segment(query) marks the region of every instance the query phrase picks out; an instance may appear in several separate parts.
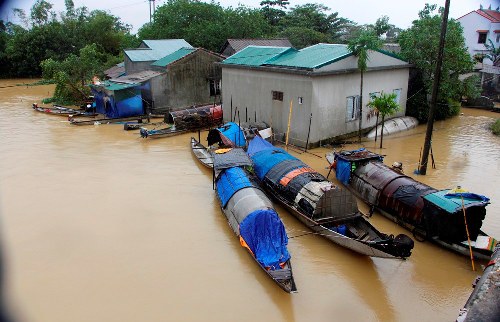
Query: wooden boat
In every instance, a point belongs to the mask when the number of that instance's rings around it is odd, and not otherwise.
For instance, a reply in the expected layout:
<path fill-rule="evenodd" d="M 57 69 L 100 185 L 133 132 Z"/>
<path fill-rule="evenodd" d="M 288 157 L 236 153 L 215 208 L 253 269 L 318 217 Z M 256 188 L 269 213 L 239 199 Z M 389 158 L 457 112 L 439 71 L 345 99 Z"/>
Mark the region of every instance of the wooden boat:
<path fill-rule="evenodd" d="M 437 244 L 466 256 L 470 256 L 467 234 L 464 217 L 464 211 L 471 241 L 472 252 L 476 258 L 488 259 L 491 255 L 497 241 L 486 234 L 480 229 L 486 214 L 486 206 L 490 203 L 488 198 L 475 194 L 456 194 L 450 189 L 440 191 L 417 181 L 406 175 L 398 168 L 393 169 L 383 163 L 383 156 L 363 149 L 353 151 L 331 152 L 325 157 L 335 170 L 337 179 L 361 199 L 374 209 L 378 210 L 385 216 L 402 226 L 412 231 L 414 236 L 429 240 Z"/>
<path fill-rule="evenodd" d="M 245 168 L 251 166 L 251 161 L 243 150 L 239 148 L 235 148 L 220 154 L 214 152 L 213 159 L 213 173 L 214 183 L 222 211 L 226 217 L 231 228 L 238 237 L 241 245 L 247 249 L 259 266 L 280 288 L 289 293 L 298 292 L 294 280 L 290 257 L 287 248 L 288 238 L 283 223 L 274 209 L 271 202 L 266 196 L 255 184 Z M 200 148 L 206 149 L 192 138 L 191 143 L 193 154 L 199 159 L 202 164 L 207 165 L 204 153 L 198 153 Z"/>
<path fill-rule="evenodd" d="M 47 114 L 63 116 L 75 115 L 88 116 L 93 116 L 96 115 L 92 113 L 88 113 L 82 110 L 78 110 L 70 108 L 54 105 L 51 107 L 40 107 L 35 102 L 32 106 L 32 107 L 35 111 Z"/>
<path fill-rule="evenodd" d="M 169 127 L 160 129 L 155 129 L 149 130 L 145 128 L 140 129 L 140 134 L 142 138 L 160 138 L 167 137 L 193 131 L 205 129 L 215 126 L 222 121 L 222 107 L 219 105 L 207 105 L 205 106 L 193 107 L 175 111 L 168 113 L 165 117 L 165 123 L 169 124 Z"/>
<path fill-rule="evenodd" d="M 267 192 L 282 204 L 299 220 L 316 233 L 339 245 L 361 254 L 370 256 L 386 258 L 405 258 L 410 256 L 413 245 L 413 240 L 402 233 L 396 237 L 382 233 L 369 223 L 359 211 L 354 195 L 346 189 L 336 186 L 321 175 L 296 158 L 292 156 L 282 149 L 273 146 L 268 142 L 259 137 L 255 137 L 249 144 L 248 153 L 253 162 L 256 175 Z"/>
<path fill-rule="evenodd" d="M 124 130 L 128 131 L 133 130 L 139 130 L 143 127 L 147 125 L 152 126 L 159 126 L 166 125 L 166 123 L 164 122 L 145 123 L 141 122 L 133 121 L 131 122 L 124 122 Z"/>
<path fill-rule="evenodd" d="M 194 138 L 192 136 L 191 139 L 191 147 L 192 151 L 195 156 L 201 163 L 203 165 L 209 168 L 213 168 L 213 156 L 212 151 L 204 146 Z"/>
<path fill-rule="evenodd" d="M 140 136 L 143 138 L 152 138 L 150 139 L 162 138 L 176 135 L 189 132 L 189 129 L 185 128 L 178 128 L 173 125 L 169 124 L 168 123 L 168 127 L 163 128 L 159 129 L 151 129 L 143 128 L 145 127 L 140 128 Z"/>
<path fill-rule="evenodd" d="M 464 322 L 483 321 L 498 321 L 500 314 L 500 306 L 498 305 L 499 291 L 500 263 L 500 244 L 498 244 L 495 249 L 482 275 L 473 285 L 474 289 L 470 295 L 464 307 L 460 310 L 460 314 L 456 321 Z"/>
<path fill-rule="evenodd" d="M 76 119 L 73 117 L 68 117 L 70 124 L 75 125 L 89 125 L 112 124 L 117 124 L 128 121 L 133 121 L 142 122 L 143 120 L 147 120 L 148 117 L 144 115 L 140 115 L 142 116 L 137 116 L 118 118 L 95 118 L 88 120 L 90 119 Z M 79 116 L 81 115 L 77 115 L 75 116 Z"/>

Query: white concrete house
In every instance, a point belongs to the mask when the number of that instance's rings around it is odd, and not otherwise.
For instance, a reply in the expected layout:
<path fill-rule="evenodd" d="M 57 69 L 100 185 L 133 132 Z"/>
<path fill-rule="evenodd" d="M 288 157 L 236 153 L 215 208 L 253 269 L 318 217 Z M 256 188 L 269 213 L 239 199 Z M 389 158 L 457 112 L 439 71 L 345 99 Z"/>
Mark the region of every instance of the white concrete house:
<path fill-rule="evenodd" d="M 476 54 L 484 54 L 486 51 L 485 45 L 490 39 L 497 48 L 500 44 L 500 12 L 495 10 L 483 9 L 472 11 L 457 19 L 463 27 L 465 43 L 468 48 L 469 53 L 472 57 Z"/>
<path fill-rule="evenodd" d="M 222 62 L 222 89 L 224 116 L 225 121 L 230 120 L 232 111 L 234 121 L 235 110 L 239 110 L 239 117 L 236 121 L 250 121 L 265 122 L 273 127 L 276 139 L 283 140 L 287 131 L 290 107 L 292 104 L 289 141 L 297 146 L 305 146 L 309 135 L 309 146 L 316 146 L 346 135 L 357 133 L 359 124 L 360 73 L 357 68 L 357 58 L 348 50 L 346 45 L 328 44 L 319 44 L 299 50 L 288 47 L 269 47 L 249 46 Z M 364 75 L 362 129 L 372 128 L 377 120 L 366 105 L 372 96 L 381 92 L 390 93 L 397 93 L 397 100 L 401 107 L 396 116 L 405 115 L 409 72 L 410 65 L 392 54 L 381 51 L 369 51 L 368 69 Z M 310 119 L 312 128 L 309 134 Z"/>

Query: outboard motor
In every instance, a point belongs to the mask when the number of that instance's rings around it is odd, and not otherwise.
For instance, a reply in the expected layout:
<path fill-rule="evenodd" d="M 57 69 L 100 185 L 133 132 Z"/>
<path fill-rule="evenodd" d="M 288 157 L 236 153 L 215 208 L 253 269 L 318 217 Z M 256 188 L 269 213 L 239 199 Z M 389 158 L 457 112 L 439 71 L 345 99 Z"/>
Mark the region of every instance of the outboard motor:
<path fill-rule="evenodd" d="M 140 130 L 140 134 L 142 138 L 147 138 L 148 136 L 148 130 L 145 128 L 141 127 Z"/>
<path fill-rule="evenodd" d="M 400 257 L 409 257 L 411 254 L 411 252 L 414 247 L 414 241 L 408 236 L 404 234 L 399 234 L 394 238 L 393 243 L 394 247 Z"/>

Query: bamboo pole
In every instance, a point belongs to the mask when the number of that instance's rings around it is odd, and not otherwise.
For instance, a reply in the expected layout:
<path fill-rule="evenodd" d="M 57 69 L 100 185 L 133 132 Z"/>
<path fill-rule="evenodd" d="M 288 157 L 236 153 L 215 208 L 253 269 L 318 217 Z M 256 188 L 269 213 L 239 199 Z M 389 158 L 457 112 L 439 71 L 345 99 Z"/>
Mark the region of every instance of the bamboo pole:
<path fill-rule="evenodd" d="M 290 101 L 290 106 L 289 113 L 287 129 L 286 138 L 285 146 L 288 150 L 289 134 L 291 121 L 293 106 L 293 100 Z"/>
<path fill-rule="evenodd" d="M 473 256 L 472 250 L 470 237 L 468 227 L 466 218 L 466 214 L 464 204 L 464 200 L 462 194 L 461 196 L 462 208 L 464 216 L 464 220 L 466 229 L 466 231 L 468 242 L 472 267 L 472 270 L 475 271 L 474 261 Z"/>

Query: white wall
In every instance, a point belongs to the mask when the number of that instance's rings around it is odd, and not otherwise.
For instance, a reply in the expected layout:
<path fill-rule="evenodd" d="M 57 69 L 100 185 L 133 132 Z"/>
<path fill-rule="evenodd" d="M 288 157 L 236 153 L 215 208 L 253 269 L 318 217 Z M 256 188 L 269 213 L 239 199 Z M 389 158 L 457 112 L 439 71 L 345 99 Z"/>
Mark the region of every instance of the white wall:
<path fill-rule="evenodd" d="M 346 101 L 348 96 L 360 95 L 360 73 L 354 73 L 343 75 L 327 76 L 314 78 L 313 85 L 313 127 L 314 131 L 311 131 L 311 142 L 316 142 L 322 140 L 357 131 L 359 124 L 359 120 L 350 121 L 346 121 Z M 380 92 L 392 93 L 396 89 L 401 89 L 400 100 L 401 110 L 394 116 L 400 116 L 405 115 L 409 72 L 409 68 L 402 68 L 391 70 L 372 71 L 364 73 L 363 94 L 363 111 L 362 128 L 368 128 L 374 126 L 376 121 L 375 117 L 368 119 L 368 115 L 370 110 L 366 105 L 369 101 L 369 93 Z"/>
<path fill-rule="evenodd" d="M 479 34 L 478 34 L 477 30 L 489 30 L 487 37 L 492 40 L 496 47 L 499 44 L 496 41 L 496 34 L 494 33 L 495 25 L 497 30 L 500 24 L 492 24 L 491 21 L 475 12 L 472 12 L 458 19 L 463 28 L 465 43 L 468 48 L 468 53 L 472 56 L 477 53 L 484 53 L 486 50 L 484 44 L 479 44 L 478 41 Z"/>

